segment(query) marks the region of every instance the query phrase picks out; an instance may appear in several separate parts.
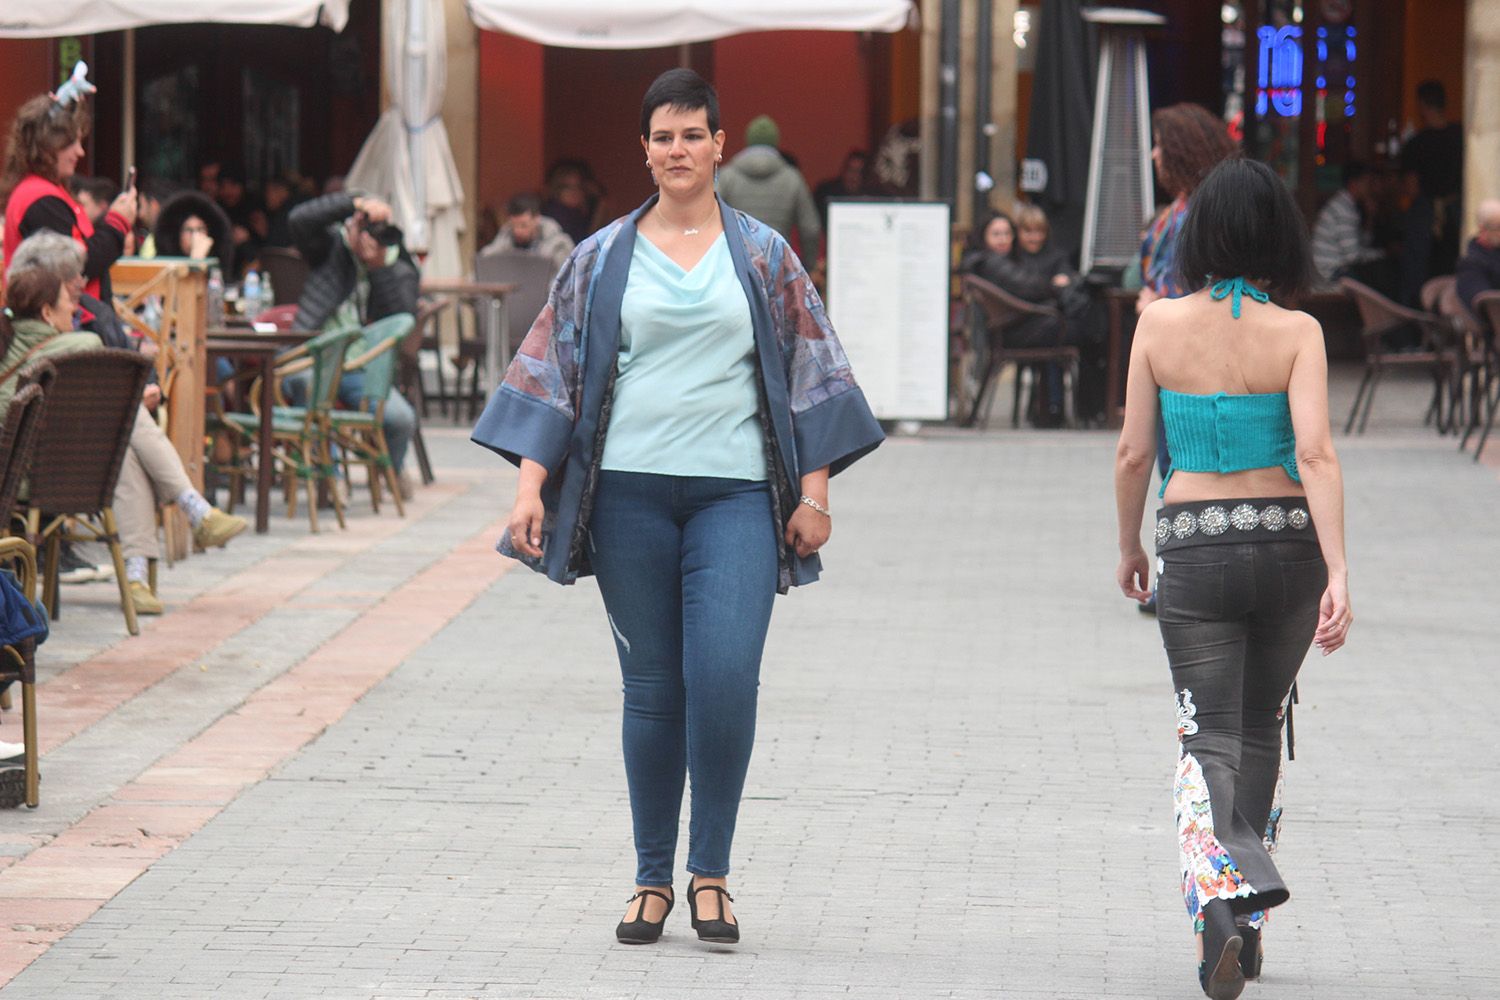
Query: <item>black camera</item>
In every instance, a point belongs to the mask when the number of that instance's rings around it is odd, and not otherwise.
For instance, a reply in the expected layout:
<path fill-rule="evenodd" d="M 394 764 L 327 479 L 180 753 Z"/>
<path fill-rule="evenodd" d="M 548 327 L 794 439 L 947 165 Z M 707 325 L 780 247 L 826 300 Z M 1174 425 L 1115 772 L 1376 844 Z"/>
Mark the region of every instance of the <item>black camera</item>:
<path fill-rule="evenodd" d="M 372 223 L 362 211 L 356 215 L 356 222 L 362 230 L 368 234 L 379 244 L 387 247 L 401 245 L 403 237 L 403 233 L 399 227 L 389 222 Z"/>

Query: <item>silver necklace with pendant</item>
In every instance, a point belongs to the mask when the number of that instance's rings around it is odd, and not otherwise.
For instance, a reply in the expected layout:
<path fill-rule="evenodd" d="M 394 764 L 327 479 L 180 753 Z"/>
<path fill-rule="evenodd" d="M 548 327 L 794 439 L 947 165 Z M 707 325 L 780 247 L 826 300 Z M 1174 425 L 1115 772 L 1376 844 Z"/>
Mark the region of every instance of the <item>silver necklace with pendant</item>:
<path fill-rule="evenodd" d="M 704 219 L 699 225 L 682 229 L 681 232 L 683 236 L 693 236 L 698 235 L 701 231 L 701 227 L 707 224 L 714 216 L 718 210 L 716 202 L 713 212 Z M 666 218 L 658 204 L 658 214 L 669 227 L 673 225 Z"/>

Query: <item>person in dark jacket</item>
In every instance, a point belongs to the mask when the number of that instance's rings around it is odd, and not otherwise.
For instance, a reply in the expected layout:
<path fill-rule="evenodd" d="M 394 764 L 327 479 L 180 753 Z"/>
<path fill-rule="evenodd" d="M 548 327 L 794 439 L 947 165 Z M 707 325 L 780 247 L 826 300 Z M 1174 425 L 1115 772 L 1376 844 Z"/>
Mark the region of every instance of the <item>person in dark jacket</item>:
<path fill-rule="evenodd" d="M 291 211 L 289 223 L 295 245 L 311 269 L 296 308 L 295 329 L 318 331 L 367 324 L 400 313 L 416 314 L 420 280 L 418 268 L 403 244 L 401 231 L 391 224 L 391 208 L 379 199 L 340 191 L 305 202 Z M 386 401 L 383 428 L 404 496 L 411 491 L 412 481 L 403 471 L 405 455 L 415 430 L 415 411 L 393 387 Z M 340 382 L 339 399 L 343 406 L 357 409 L 363 394 L 363 372 L 347 373 Z M 310 372 L 287 378 L 282 386 L 294 403 L 305 404 Z M 357 354 L 365 348 L 357 343 L 350 351 Z"/>
<path fill-rule="evenodd" d="M 1474 309 L 1474 299 L 1482 292 L 1500 289 L 1500 199 L 1487 199 L 1478 205 L 1476 216 L 1477 232 L 1456 267 L 1456 295 L 1467 308 Z"/>

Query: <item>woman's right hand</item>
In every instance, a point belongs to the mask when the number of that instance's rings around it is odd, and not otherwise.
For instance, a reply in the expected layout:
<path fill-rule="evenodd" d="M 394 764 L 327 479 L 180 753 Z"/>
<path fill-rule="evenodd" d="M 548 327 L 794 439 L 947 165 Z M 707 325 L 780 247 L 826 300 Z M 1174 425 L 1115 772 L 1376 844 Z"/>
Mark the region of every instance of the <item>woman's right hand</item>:
<path fill-rule="evenodd" d="M 541 540 L 544 515 L 544 507 L 539 491 L 519 490 L 508 523 L 507 530 L 513 546 L 516 551 L 532 558 L 542 558 Z"/>
<path fill-rule="evenodd" d="M 1122 552 L 1121 559 L 1117 569 L 1117 583 L 1123 595 L 1144 605 L 1151 597 L 1149 560 L 1143 548 L 1137 547 L 1132 550 Z"/>
<path fill-rule="evenodd" d="M 190 236 L 189 256 L 193 259 L 204 259 L 210 256 L 213 245 L 213 239 L 206 233 L 194 231 Z"/>
<path fill-rule="evenodd" d="M 1313 640 L 1325 656 L 1344 646 L 1353 617 L 1348 595 L 1347 576 L 1343 574 L 1331 574 L 1328 584 L 1320 603 L 1319 623 Z"/>
<path fill-rule="evenodd" d="M 137 215 L 137 195 L 134 189 L 123 191 L 111 204 L 109 211 L 116 213 L 125 219 L 127 223 L 134 225 Z"/>

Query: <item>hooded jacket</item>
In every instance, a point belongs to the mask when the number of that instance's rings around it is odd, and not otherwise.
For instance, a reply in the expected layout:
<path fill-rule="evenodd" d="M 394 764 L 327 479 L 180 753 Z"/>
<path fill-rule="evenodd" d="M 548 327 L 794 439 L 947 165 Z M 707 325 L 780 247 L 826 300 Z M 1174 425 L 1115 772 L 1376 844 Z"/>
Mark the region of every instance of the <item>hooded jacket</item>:
<path fill-rule="evenodd" d="M 475 427 L 471 439 L 518 465 L 522 457 L 541 463 L 549 472 L 541 494 L 545 510 L 540 560 L 520 555 L 505 532 L 496 549 L 565 585 L 591 573 L 584 541 L 608 425 L 619 346 L 620 314 L 640 218 L 656 204 L 655 196 L 630 216 L 619 219 L 580 243 L 556 277 L 545 305 Z M 802 559 L 784 541 L 785 523 L 799 503 L 801 475 L 827 466 L 833 476 L 879 445 L 884 436 L 859 387 L 808 275 L 784 239 L 773 230 L 720 200 L 721 216 L 735 271 L 749 303 L 755 340 L 761 421 L 767 444 L 768 476 L 779 555 L 778 592 L 816 580 L 821 566 L 817 554 Z"/>
<path fill-rule="evenodd" d="M 801 252 L 804 256 L 815 257 L 821 232 L 821 225 L 814 200 L 802 175 L 784 159 L 776 148 L 768 145 L 753 145 L 741 151 L 721 169 L 718 183 L 720 196 L 733 207 L 765 223 L 789 240 L 794 227 L 799 231 Z"/>

